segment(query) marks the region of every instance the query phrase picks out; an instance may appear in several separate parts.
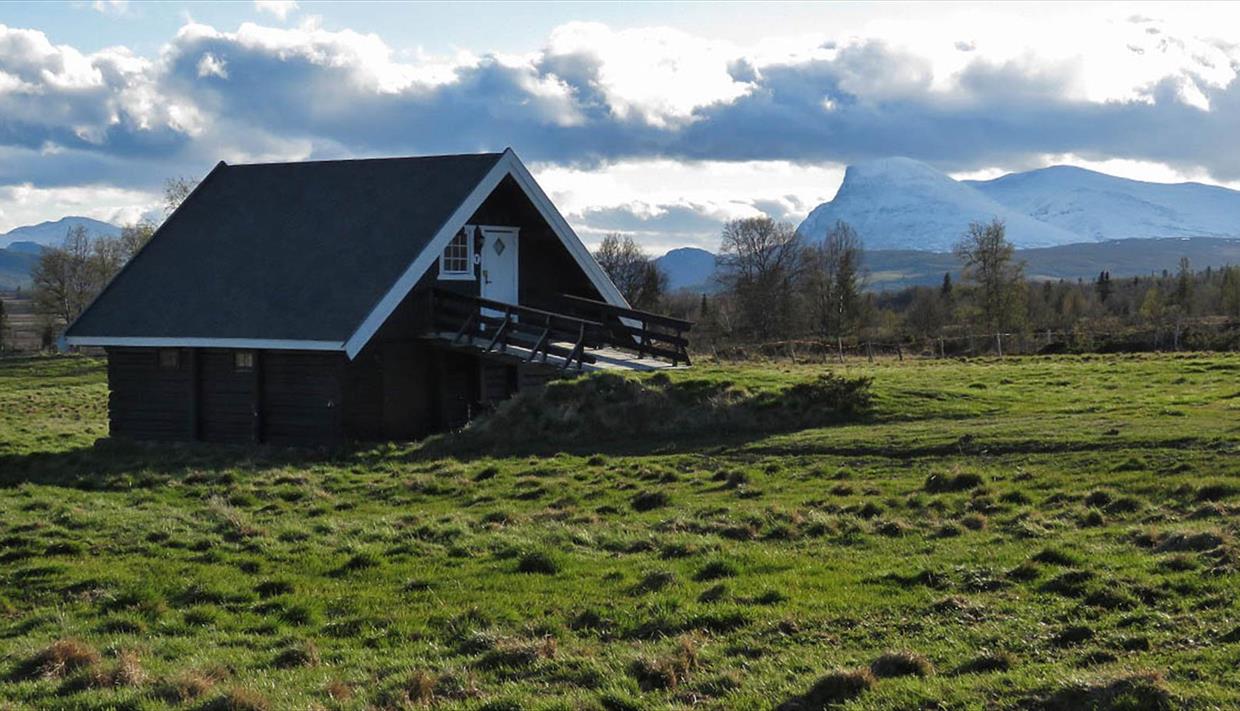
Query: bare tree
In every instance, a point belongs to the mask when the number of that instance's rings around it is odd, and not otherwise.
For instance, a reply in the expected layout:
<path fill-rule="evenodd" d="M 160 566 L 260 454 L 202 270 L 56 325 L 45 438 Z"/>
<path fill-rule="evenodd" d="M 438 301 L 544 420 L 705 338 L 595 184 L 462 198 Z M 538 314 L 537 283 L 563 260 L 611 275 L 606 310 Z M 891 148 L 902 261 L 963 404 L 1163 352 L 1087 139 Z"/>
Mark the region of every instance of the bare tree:
<path fill-rule="evenodd" d="M 32 274 L 34 304 L 37 311 L 45 317 L 67 324 L 77 317 L 96 293 L 98 268 L 92 265 L 92 244 L 85 227 L 79 225 L 70 228 L 61 247 L 50 247 L 43 250 Z"/>
<path fill-rule="evenodd" d="M 963 263 L 963 276 L 977 285 L 979 294 L 978 306 L 982 320 L 989 329 L 1000 331 L 1013 325 L 1017 317 L 1023 280 L 1023 264 L 1013 262 L 1014 248 L 1006 239 L 1004 222 L 995 218 L 989 223 L 971 223 L 968 230 L 955 247 L 955 254 Z"/>
<path fill-rule="evenodd" d="M 799 235 L 791 224 L 775 221 L 767 216 L 734 220 L 725 224 L 721 237 L 718 279 L 735 299 L 743 328 L 758 338 L 768 338 L 786 332 L 793 319 L 794 285 L 802 270 L 803 250 Z"/>
<path fill-rule="evenodd" d="M 182 176 L 176 176 L 166 180 L 164 186 L 165 216 L 171 215 L 198 185 L 198 181 Z"/>
<path fill-rule="evenodd" d="M 822 242 L 806 249 L 805 291 L 809 301 L 810 317 L 822 337 L 843 335 L 853 330 L 857 324 L 861 305 L 861 278 L 862 244 L 855 230 L 847 222 L 837 221 L 828 232 Z"/>
<path fill-rule="evenodd" d="M 154 235 L 155 225 L 147 220 L 141 220 L 133 224 L 122 226 L 118 240 L 123 257 L 126 262 L 134 256 L 150 239 Z"/>
<path fill-rule="evenodd" d="M 598 249 L 593 253 L 596 260 L 631 306 L 641 309 L 653 309 L 658 307 L 662 295 L 666 290 L 667 278 L 641 249 L 631 236 L 613 233 L 605 236 Z"/>

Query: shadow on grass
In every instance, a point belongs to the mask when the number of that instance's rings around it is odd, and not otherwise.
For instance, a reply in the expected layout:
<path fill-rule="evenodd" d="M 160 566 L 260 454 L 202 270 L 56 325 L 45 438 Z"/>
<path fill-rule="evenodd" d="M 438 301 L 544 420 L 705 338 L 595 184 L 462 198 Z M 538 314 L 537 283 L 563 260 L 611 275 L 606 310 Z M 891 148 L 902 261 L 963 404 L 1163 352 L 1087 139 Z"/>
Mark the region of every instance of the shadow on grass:
<path fill-rule="evenodd" d="M 356 463 L 362 459 L 357 448 L 322 449 L 227 445 L 202 443 L 148 442 L 101 439 L 92 446 L 63 451 L 0 455 L 0 488 L 13 487 L 26 483 L 72 487 L 87 490 L 120 490 L 153 486 L 169 480 L 209 481 L 229 470 L 261 470 L 329 463 Z"/>
<path fill-rule="evenodd" d="M 519 394 L 459 432 L 432 437 L 419 444 L 395 445 L 354 444 L 332 449 L 288 448 L 181 443 L 140 443 L 103 439 L 94 445 L 66 451 L 0 455 L 0 487 L 32 483 L 100 490 L 143 488 L 174 479 L 203 482 L 217 481 L 229 471 L 251 471 L 306 467 L 325 463 L 337 466 L 365 466 L 395 459 L 418 460 L 449 457 L 464 460 L 494 456 L 566 453 L 579 454 L 639 455 L 684 452 L 710 453 L 747 444 L 771 435 L 848 422 L 865 421 L 870 412 L 869 379 L 826 375 L 780 388 L 753 390 L 733 386 L 730 382 L 699 379 L 631 378 L 607 374 L 552 383 L 543 388 Z"/>

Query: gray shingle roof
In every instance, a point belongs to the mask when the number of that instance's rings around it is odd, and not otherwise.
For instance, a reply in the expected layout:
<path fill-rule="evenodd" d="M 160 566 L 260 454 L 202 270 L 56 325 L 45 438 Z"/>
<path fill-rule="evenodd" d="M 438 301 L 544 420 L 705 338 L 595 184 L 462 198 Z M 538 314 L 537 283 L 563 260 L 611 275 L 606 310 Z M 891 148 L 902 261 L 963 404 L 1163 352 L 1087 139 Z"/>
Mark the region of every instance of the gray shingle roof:
<path fill-rule="evenodd" d="M 68 331 L 70 337 L 203 338 L 345 341 L 503 155 L 492 153 L 475 155 L 218 166 Z"/>

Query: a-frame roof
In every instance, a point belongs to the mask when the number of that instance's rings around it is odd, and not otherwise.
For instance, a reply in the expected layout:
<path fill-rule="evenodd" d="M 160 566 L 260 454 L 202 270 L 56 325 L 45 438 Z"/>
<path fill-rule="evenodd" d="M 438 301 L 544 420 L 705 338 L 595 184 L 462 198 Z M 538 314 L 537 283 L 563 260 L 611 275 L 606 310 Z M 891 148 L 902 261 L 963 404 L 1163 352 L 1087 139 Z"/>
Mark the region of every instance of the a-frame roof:
<path fill-rule="evenodd" d="M 512 176 L 608 301 L 623 305 L 623 299 L 511 150 L 487 154 L 242 165 L 219 164 L 65 333 L 68 345 L 180 346 L 338 350 L 354 357 L 434 261 L 443 247 L 505 176 Z"/>

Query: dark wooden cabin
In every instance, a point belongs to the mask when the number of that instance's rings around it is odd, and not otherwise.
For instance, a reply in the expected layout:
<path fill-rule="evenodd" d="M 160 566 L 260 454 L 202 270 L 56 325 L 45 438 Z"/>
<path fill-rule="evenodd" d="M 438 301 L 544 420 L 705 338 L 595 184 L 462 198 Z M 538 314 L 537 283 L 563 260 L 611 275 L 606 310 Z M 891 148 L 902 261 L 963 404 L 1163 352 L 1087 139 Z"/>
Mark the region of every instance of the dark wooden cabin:
<path fill-rule="evenodd" d="M 65 334 L 66 346 L 104 347 L 108 355 L 110 433 L 117 438 L 328 445 L 349 439 L 407 439 L 463 425 L 476 413 L 524 388 L 537 387 L 551 377 L 603 368 L 646 369 L 687 365 L 687 322 L 629 309 L 623 298 L 512 151 L 493 154 L 244 165 L 218 164 Z"/>

